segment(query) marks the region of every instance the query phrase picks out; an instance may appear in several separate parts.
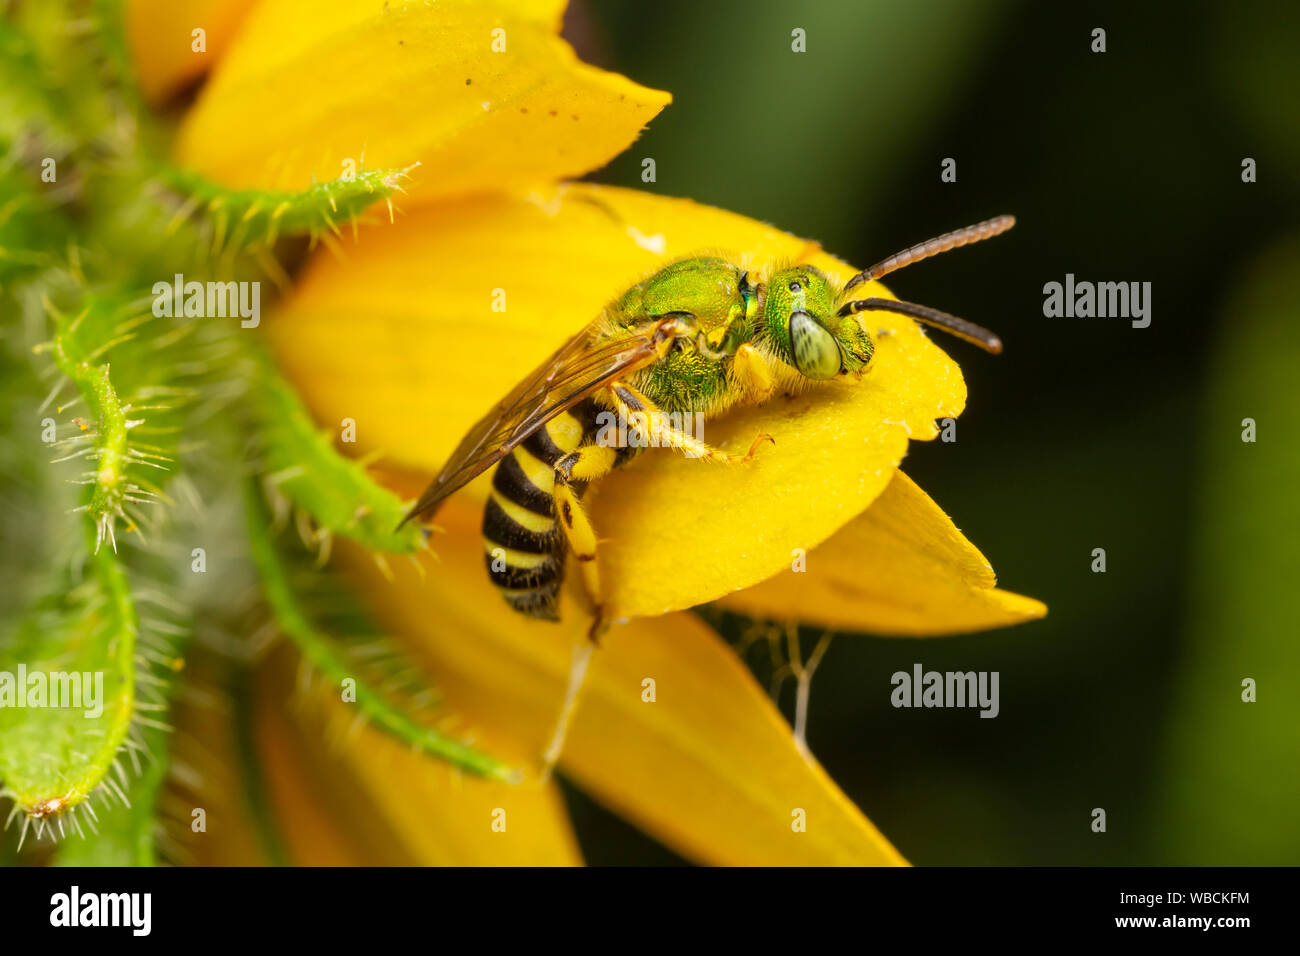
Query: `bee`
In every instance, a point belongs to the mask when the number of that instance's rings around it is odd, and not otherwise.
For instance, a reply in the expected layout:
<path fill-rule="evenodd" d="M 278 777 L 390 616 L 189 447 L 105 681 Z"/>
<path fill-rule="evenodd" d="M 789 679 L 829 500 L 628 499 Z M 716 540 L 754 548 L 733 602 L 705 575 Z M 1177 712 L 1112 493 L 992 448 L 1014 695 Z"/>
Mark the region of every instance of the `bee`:
<path fill-rule="evenodd" d="M 869 371 L 874 341 L 860 313 L 875 310 L 894 312 L 942 329 L 997 355 L 1003 344 L 991 331 L 933 308 L 894 299 L 851 296 L 857 286 L 942 252 L 998 235 L 1014 226 L 1014 217 L 1002 216 L 919 243 L 855 275 L 842 287 L 808 264 L 747 269 L 727 259 L 697 256 L 671 262 L 618 297 L 473 426 L 401 523 L 433 514 L 445 498 L 488 469 L 496 466 L 482 526 L 488 575 L 513 610 L 536 618 L 556 620 L 567 555 L 576 558 L 594 615 L 593 638 L 602 628 L 603 617 L 596 534 L 581 504 L 584 490 L 647 446 L 677 449 L 690 457 L 731 464 L 749 462 L 770 435 L 757 435 L 744 455 L 731 455 L 709 446 L 681 423 L 802 389 L 811 383 Z M 630 425 L 616 442 L 599 423 L 613 414 Z"/>

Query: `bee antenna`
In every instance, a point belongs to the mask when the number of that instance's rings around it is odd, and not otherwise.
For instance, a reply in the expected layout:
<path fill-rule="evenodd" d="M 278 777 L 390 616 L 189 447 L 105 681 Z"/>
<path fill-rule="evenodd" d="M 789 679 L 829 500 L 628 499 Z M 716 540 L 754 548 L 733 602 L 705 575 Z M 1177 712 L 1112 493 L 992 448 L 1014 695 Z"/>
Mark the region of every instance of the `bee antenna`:
<path fill-rule="evenodd" d="M 881 261 L 850 279 L 843 291 L 847 292 L 862 282 L 875 280 L 906 266 L 946 251 L 994 237 L 1015 226 L 1015 216 L 1003 215 L 967 227 L 949 232 L 935 238 L 919 243 Z"/>
<path fill-rule="evenodd" d="M 1003 346 L 1000 338 L 993 332 L 975 324 L 936 309 L 905 301 L 883 298 L 870 298 L 849 302 L 838 310 L 838 316 L 846 316 L 867 310 L 886 311 L 907 316 L 924 323 L 944 330 L 993 354 L 1000 354 Z"/>

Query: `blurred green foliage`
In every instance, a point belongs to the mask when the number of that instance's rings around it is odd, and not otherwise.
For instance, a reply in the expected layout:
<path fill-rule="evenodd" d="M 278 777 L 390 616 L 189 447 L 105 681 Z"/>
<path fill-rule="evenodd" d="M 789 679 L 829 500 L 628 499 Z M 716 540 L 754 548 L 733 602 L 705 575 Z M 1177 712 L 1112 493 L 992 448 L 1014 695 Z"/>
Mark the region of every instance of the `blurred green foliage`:
<path fill-rule="evenodd" d="M 1295 318 L 1300 314 L 1300 240 L 1297 236 L 1270 249 L 1236 284 L 1219 335 L 1216 366 L 1201 412 L 1202 434 L 1185 646 L 1173 667 L 1177 687 L 1165 730 L 1169 754 L 1163 762 L 1156 851 L 1183 865 L 1203 863 L 1295 865 L 1300 849 L 1300 645 L 1295 624 L 1300 620 L 1300 553 L 1294 532 L 1300 528 L 1300 456 L 1294 438 L 1300 434 L 1300 405 L 1295 394 L 1300 357 Z M 1243 680 L 1254 681 L 1254 703 L 1243 702 Z M 1245 419 L 1255 423 L 1255 442 L 1243 442 Z"/>

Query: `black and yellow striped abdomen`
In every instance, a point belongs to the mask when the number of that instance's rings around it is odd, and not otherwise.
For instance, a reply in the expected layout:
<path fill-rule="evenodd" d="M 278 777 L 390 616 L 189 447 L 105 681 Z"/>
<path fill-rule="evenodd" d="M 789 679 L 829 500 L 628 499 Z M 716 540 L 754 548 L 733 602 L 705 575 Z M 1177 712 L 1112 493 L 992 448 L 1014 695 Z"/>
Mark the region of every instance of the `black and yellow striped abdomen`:
<path fill-rule="evenodd" d="M 492 491 L 486 506 L 482 528 L 485 541 L 486 562 L 491 579 L 514 609 L 534 617 L 558 620 L 558 597 L 564 574 L 566 543 L 563 532 L 556 522 L 554 488 L 556 463 L 590 441 L 596 432 L 596 406 L 588 399 L 542 426 L 498 463 L 494 473 Z M 575 481 L 570 486 L 581 496 L 583 484 Z"/>

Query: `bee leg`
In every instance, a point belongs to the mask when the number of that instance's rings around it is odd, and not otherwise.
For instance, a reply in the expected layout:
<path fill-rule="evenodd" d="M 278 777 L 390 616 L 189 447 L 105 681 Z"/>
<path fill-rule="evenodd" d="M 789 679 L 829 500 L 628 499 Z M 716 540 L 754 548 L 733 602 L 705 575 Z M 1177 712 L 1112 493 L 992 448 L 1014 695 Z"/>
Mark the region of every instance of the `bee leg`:
<path fill-rule="evenodd" d="M 744 463 L 753 459 L 758 448 L 765 442 L 775 442 L 771 435 L 758 434 L 745 455 L 732 455 L 713 448 L 694 435 L 670 424 L 670 418 L 641 393 L 625 383 L 616 381 L 610 384 L 608 388 L 611 399 L 619 413 L 628 422 L 629 430 L 637 429 L 650 447 L 677 448 L 688 457 L 730 463 Z"/>
<path fill-rule="evenodd" d="M 775 379 L 771 369 L 761 353 L 751 344 L 747 343 L 740 346 L 735 353 L 731 365 L 733 381 L 753 403 L 760 403 L 770 398 L 775 388 Z"/>
<path fill-rule="evenodd" d="M 573 644 L 569 677 L 564 700 L 549 742 L 543 754 L 540 778 L 543 783 L 549 780 L 552 772 L 562 754 L 568 730 L 577 707 L 579 693 L 585 681 L 588 665 L 596 644 L 591 641 L 578 641 Z"/>
<path fill-rule="evenodd" d="M 614 467 L 617 452 L 615 448 L 592 444 L 581 447 L 576 451 L 562 458 L 556 463 L 553 492 L 557 517 L 569 547 L 581 569 L 585 591 L 592 606 L 595 617 L 589 636 L 594 644 L 605 628 L 602 610 L 602 594 L 597 560 L 597 541 L 594 529 L 572 484 L 576 481 L 590 481 L 604 476 Z"/>
<path fill-rule="evenodd" d="M 578 695 L 584 681 L 591 654 L 608 625 L 603 612 L 603 601 L 597 560 L 597 538 L 572 482 L 596 480 L 611 471 L 616 462 L 617 448 L 592 444 L 583 446 L 556 461 L 552 493 L 558 521 L 567 543 L 582 571 L 584 589 L 592 607 L 593 619 L 586 641 L 579 641 L 573 648 L 570 674 L 564 702 L 549 743 L 543 755 L 541 779 L 547 780 L 560 757 L 577 704 Z"/>

